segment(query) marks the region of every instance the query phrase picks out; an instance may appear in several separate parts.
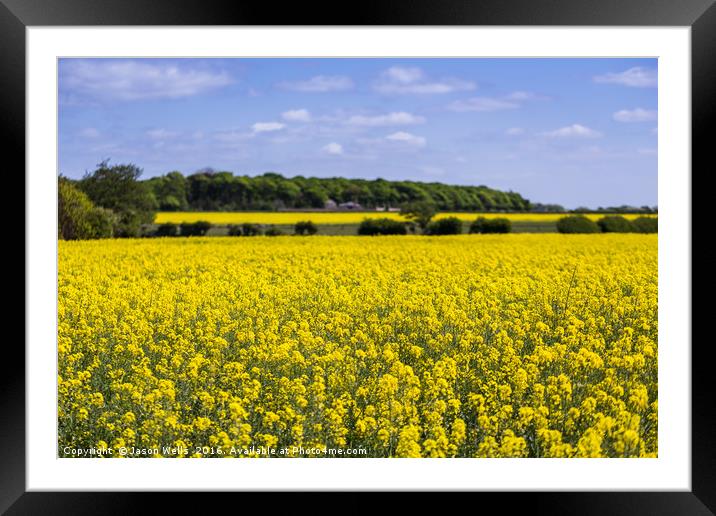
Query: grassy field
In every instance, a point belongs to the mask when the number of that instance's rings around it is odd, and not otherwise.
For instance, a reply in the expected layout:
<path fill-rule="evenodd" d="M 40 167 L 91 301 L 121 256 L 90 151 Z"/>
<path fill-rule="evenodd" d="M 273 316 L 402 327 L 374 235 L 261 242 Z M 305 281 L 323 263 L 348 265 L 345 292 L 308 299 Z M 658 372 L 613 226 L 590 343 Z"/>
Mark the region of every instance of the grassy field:
<path fill-rule="evenodd" d="M 388 457 L 653 457 L 657 455 L 658 397 L 657 236 L 636 234 L 558 235 L 515 235 L 411 236 L 389 237 L 162 238 L 59 242 L 58 311 L 58 415 L 60 456 L 69 456 L 65 447 L 100 450 L 104 456 L 117 457 L 122 449 L 156 450 L 151 456 L 182 457 L 224 457 L 267 456 L 253 447 L 286 450 L 281 456 L 331 456 L 329 450 L 354 450 L 353 456 Z"/>

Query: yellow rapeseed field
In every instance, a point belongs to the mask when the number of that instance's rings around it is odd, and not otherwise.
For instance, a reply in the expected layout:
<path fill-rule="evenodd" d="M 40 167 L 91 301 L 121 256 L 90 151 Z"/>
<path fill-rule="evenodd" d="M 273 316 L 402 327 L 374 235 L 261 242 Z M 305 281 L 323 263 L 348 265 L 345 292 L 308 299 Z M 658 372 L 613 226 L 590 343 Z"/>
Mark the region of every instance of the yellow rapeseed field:
<path fill-rule="evenodd" d="M 306 220 L 310 220 L 317 224 L 358 224 L 366 218 L 389 218 L 395 220 L 406 220 L 399 212 L 268 212 L 159 212 L 154 221 L 158 224 L 170 222 L 174 223 L 193 222 L 204 220 L 217 225 L 222 225 L 246 223 L 287 225 Z M 507 214 L 495 213 L 458 213 L 444 212 L 437 215 L 436 219 L 453 216 L 467 222 L 473 221 L 479 216 L 490 218 L 504 217 L 516 222 L 555 222 L 566 215 L 551 213 L 511 213 Z M 588 214 L 587 217 L 595 221 L 604 216 L 599 214 Z M 625 213 L 624 217 L 630 220 L 642 215 Z"/>
<path fill-rule="evenodd" d="M 561 235 L 463 235 L 459 236 L 186 238 L 59 242 L 58 364 L 59 368 L 59 456 L 78 456 L 73 450 L 98 450 L 106 456 L 227 457 L 258 456 L 331 456 L 331 449 L 368 457 L 652 457 L 657 455 L 657 236 L 633 234 Z"/>

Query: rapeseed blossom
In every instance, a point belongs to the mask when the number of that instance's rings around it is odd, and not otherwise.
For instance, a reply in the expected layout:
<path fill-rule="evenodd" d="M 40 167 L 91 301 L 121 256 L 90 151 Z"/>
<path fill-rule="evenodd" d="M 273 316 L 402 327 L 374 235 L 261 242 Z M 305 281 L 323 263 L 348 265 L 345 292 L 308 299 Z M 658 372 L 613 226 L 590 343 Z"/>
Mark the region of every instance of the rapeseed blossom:
<path fill-rule="evenodd" d="M 252 447 L 309 449 L 364 447 L 372 457 L 652 457 L 657 455 L 658 400 L 657 236 L 636 234 L 562 235 L 515 234 L 509 235 L 350 237 L 198 238 L 59 242 L 58 315 L 58 415 L 60 456 L 66 447 L 107 449 L 173 447 L 172 457 L 232 457 L 231 448 L 250 450 L 241 456 L 260 456 Z"/>

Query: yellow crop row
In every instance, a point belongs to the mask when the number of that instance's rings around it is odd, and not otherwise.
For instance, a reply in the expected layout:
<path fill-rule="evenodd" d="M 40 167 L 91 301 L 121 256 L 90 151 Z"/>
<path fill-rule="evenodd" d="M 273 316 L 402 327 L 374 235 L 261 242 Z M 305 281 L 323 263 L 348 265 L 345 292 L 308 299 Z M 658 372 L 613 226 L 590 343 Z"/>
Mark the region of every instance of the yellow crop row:
<path fill-rule="evenodd" d="M 388 218 L 396 220 L 406 220 L 399 212 L 382 212 L 372 211 L 370 212 L 159 212 L 154 221 L 158 224 L 172 222 L 172 223 L 193 222 L 204 220 L 217 225 L 222 225 L 246 223 L 285 225 L 291 225 L 301 221 L 309 220 L 317 224 L 357 224 L 366 218 Z M 473 221 L 479 216 L 490 218 L 504 217 L 514 221 L 539 222 L 554 222 L 566 215 L 562 214 L 516 213 L 503 214 L 495 213 L 458 213 L 444 212 L 437 215 L 437 218 L 454 216 L 464 221 Z M 587 217 L 596 221 L 604 215 L 588 213 Z M 624 214 L 626 218 L 631 220 L 639 216 L 634 214 Z"/>

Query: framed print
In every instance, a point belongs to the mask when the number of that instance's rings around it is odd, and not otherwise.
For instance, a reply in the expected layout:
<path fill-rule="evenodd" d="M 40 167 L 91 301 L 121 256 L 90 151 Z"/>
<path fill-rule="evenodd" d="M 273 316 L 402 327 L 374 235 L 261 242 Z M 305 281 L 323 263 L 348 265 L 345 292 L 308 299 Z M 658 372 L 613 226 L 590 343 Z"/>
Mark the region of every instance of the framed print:
<path fill-rule="evenodd" d="M 367 7 L 356 19 L 289 8 L 277 13 L 255 6 L 135 6 L 127 2 L 2 2 L 1 13 L 4 138 L 26 177 L 26 355 L 4 376 L 4 464 L 1 507 L 10 514 L 131 511 L 137 491 L 347 491 L 357 504 L 364 491 L 466 491 L 512 499 L 554 513 L 712 514 L 716 506 L 710 381 L 705 347 L 692 338 L 692 171 L 708 166 L 706 131 L 713 123 L 715 6 L 710 2 L 601 4 L 598 13 L 588 1 L 542 5 L 525 2 Z"/>

